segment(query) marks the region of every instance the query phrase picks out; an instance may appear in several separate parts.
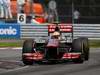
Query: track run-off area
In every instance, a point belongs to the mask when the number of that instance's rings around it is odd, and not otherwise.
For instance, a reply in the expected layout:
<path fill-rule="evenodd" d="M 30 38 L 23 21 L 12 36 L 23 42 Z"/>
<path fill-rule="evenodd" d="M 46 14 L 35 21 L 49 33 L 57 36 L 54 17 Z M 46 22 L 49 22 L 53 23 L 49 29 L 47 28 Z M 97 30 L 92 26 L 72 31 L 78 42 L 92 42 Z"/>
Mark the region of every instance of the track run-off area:
<path fill-rule="evenodd" d="M 40 64 L 35 64 L 28 66 L 24 65 L 21 60 L 22 48 L 0 48 L 0 75 L 100 75 L 100 48 L 90 48 L 90 57 L 89 61 L 86 61 L 82 64 L 77 64 L 70 62 L 66 62 L 62 63 L 62 62 L 55 64 L 46 64 L 48 63 Z"/>

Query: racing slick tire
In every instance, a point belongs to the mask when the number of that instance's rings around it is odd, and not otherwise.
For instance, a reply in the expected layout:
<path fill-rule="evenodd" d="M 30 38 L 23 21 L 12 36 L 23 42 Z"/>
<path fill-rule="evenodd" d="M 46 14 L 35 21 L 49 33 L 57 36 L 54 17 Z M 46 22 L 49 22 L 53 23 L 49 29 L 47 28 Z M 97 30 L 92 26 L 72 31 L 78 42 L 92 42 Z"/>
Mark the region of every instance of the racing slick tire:
<path fill-rule="evenodd" d="M 33 51 L 33 44 L 35 43 L 34 40 L 30 39 L 31 40 L 25 40 L 23 44 L 22 54 L 22 60 L 25 65 L 32 65 L 33 64 L 33 60 L 26 59 L 26 55 L 25 57 L 23 54 L 28 53 L 32 53 Z"/>
<path fill-rule="evenodd" d="M 84 48 L 85 60 L 88 61 L 89 57 L 89 42 L 88 38 L 84 37 L 79 38 L 82 40 L 84 44 Z"/>
<path fill-rule="evenodd" d="M 76 63 L 83 63 L 85 58 L 84 57 L 83 44 L 84 44 L 82 40 L 79 38 L 78 39 L 74 39 L 72 45 L 72 52 L 79 53 L 81 53 L 80 57 L 76 59 L 73 59 L 73 62 Z"/>

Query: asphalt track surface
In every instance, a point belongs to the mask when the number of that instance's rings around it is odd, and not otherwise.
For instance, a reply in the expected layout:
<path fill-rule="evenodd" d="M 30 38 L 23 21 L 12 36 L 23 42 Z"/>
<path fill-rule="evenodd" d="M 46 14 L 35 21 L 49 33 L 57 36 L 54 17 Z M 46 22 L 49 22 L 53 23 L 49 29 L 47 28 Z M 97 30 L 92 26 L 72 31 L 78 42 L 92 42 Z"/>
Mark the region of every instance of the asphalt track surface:
<path fill-rule="evenodd" d="M 100 75 L 100 48 L 96 49 L 98 48 L 93 48 L 95 49 L 91 49 L 90 52 L 90 57 L 89 61 L 86 61 L 82 64 L 77 64 L 70 62 L 63 63 L 51 64 L 35 64 L 31 66 L 25 66 L 21 61 L 21 50 L 19 49 L 4 49 L 6 50 L 2 49 L 0 51 L 0 75 Z"/>

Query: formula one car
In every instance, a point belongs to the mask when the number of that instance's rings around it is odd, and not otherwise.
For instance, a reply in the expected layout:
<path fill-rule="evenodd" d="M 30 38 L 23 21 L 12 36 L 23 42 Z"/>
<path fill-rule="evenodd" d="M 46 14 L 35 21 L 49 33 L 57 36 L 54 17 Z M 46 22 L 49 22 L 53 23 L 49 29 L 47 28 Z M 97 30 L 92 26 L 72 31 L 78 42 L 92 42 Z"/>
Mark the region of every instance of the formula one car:
<path fill-rule="evenodd" d="M 25 40 L 23 44 L 22 55 L 22 60 L 24 64 L 28 65 L 32 65 L 34 61 L 35 62 L 39 62 L 46 61 L 50 62 L 48 61 L 52 62 L 57 61 L 55 62 L 60 61 L 71 60 L 72 62 L 79 63 L 83 63 L 84 61 L 89 59 L 89 47 L 88 38 L 84 37 L 76 38 L 78 39 L 73 39 L 73 26 L 69 24 L 51 24 L 53 25 L 48 25 L 48 34 L 49 38 L 44 41 L 46 42 L 42 43 L 37 43 L 35 40 L 31 39 Z"/>

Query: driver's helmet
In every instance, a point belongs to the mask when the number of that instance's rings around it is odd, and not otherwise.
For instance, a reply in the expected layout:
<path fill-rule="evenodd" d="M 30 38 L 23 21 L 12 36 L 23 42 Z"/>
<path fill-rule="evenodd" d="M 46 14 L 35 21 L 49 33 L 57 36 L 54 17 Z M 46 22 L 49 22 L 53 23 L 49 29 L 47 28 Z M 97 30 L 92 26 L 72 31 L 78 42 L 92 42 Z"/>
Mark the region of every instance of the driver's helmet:
<path fill-rule="evenodd" d="M 60 35 L 60 33 L 56 31 L 52 34 L 53 39 L 54 38 L 57 38 L 58 39 Z"/>
<path fill-rule="evenodd" d="M 60 36 L 60 33 L 56 31 L 51 35 L 54 36 Z"/>

